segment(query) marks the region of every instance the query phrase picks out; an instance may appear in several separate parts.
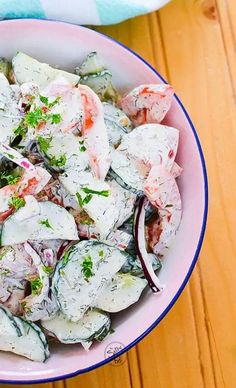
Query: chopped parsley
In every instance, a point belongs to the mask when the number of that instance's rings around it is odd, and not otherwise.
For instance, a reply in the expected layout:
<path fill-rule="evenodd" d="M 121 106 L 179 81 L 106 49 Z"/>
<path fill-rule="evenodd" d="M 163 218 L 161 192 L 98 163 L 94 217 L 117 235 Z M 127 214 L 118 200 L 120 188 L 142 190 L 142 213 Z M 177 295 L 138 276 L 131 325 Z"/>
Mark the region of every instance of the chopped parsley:
<path fill-rule="evenodd" d="M 85 152 L 86 151 L 86 147 L 84 145 L 84 140 L 80 141 L 79 140 L 80 148 L 80 152 Z"/>
<path fill-rule="evenodd" d="M 50 144 L 52 140 L 52 137 L 48 138 L 40 136 L 38 136 L 37 139 L 39 147 L 42 152 L 46 153 L 50 147 Z"/>
<path fill-rule="evenodd" d="M 62 264 L 63 262 L 63 266 L 67 265 L 67 264 L 69 260 L 70 250 L 69 250 L 65 252 L 63 257 Z"/>
<path fill-rule="evenodd" d="M 103 197 L 108 197 L 110 193 L 108 190 L 104 190 L 100 191 L 94 190 L 87 187 L 83 187 L 82 190 L 82 191 L 87 195 L 83 198 L 80 193 L 77 192 L 76 195 L 78 201 L 81 208 L 86 204 L 88 204 L 91 200 L 93 198 L 93 194 L 96 195 L 105 196 Z"/>
<path fill-rule="evenodd" d="M 45 113 L 42 108 L 36 108 L 35 110 L 31 111 L 30 111 L 26 114 L 24 119 L 24 123 L 27 127 L 31 127 L 36 128 L 39 124 L 44 123 L 45 123 L 51 120 L 51 123 L 54 124 L 59 124 L 62 119 L 60 114 L 57 114 Z"/>
<path fill-rule="evenodd" d="M 93 269 L 93 264 L 92 259 L 90 255 L 86 256 L 85 256 L 82 263 L 81 264 L 83 275 L 86 281 L 87 280 L 93 276 L 92 267 Z"/>
<path fill-rule="evenodd" d="M 0 259 L 1 261 L 6 254 L 7 252 L 5 249 L 1 252 L 0 253 Z"/>
<path fill-rule="evenodd" d="M 9 204 L 9 206 L 17 210 L 24 206 L 25 206 L 25 200 L 23 198 L 16 196 L 11 198 L 8 204 Z"/>
<path fill-rule="evenodd" d="M 48 97 L 47 97 L 40 95 L 39 97 L 41 102 L 47 107 L 50 108 L 54 107 L 55 105 L 59 103 L 61 97 L 58 96 L 55 100 L 50 103 Z"/>
<path fill-rule="evenodd" d="M 41 108 L 37 108 L 37 109 L 28 112 L 25 116 L 24 121 L 27 127 L 31 127 L 36 128 L 40 123 L 47 122 L 48 118 L 48 116 L 46 113 L 45 114 Z"/>
<path fill-rule="evenodd" d="M 6 154 L 10 159 L 14 160 L 15 157 L 13 157 L 15 156 L 9 153 L 6 153 Z"/>
<path fill-rule="evenodd" d="M 21 125 L 19 125 L 14 131 L 15 136 L 19 136 L 20 135 L 23 139 L 28 131 L 28 127 L 32 127 L 35 128 L 39 126 L 40 124 L 45 123 L 51 120 L 51 124 L 57 124 L 61 122 L 62 118 L 60 114 L 51 113 L 46 112 L 51 108 L 53 107 L 59 102 L 60 98 L 61 97 L 58 97 L 53 101 L 50 103 L 48 98 L 44 96 L 39 96 L 40 100 L 45 106 L 46 107 L 38 107 L 34 104 L 33 103 L 34 100 L 33 95 L 29 105 L 29 107 L 35 106 L 33 107 L 36 109 L 28 111 L 22 121 Z"/>
<path fill-rule="evenodd" d="M 81 208 L 86 204 L 87 204 L 91 201 L 92 197 L 92 194 L 90 194 L 86 195 L 83 199 L 82 197 L 77 191 L 76 196 L 78 201 Z"/>
<path fill-rule="evenodd" d="M 14 129 L 14 134 L 17 136 L 22 136 L 20 137 L 25 138 L 25 136 L 27 133 L 27 128 L 25 126 L 21 125 L 18 126 L 18 127 Z"/>
<path fill-rule="evenodd" d="M 32 309 L 31 308 L 27 306 L 27 302 L 25 301 L 20 302 L 21 305 L 23 310 L 27 313 L 32 313 Z"/>
<path fill-rule="evenodd" d="M 32 296 L 33 295 L 39 295 L 41 290 L 43 286 L 43 284 L 40 278 L 39 277 L 35 279 L 30 281 L 31 289 Z"/>
<path fill-rule="evenodd" d="M 166 208 L 170 208 L 174 206 L 172 204 L 168 204 L 167 203 Z"/>
<path fill-rule="evenodd" d="M 15 184 L 20 180 L 21 176 L 19 175 L 15 175 L 3 173 L 0 174 L 0 179 L 6 181 L 7 185 L 13 185 Z"/>
<path fill-rule="evenodd" d="M 44 219 L 46 220 L 41 220 L 40 219 L 39 224 L 46 226 L 45 227 L 53 229 L 48 220 L 49 219 Z"/>
<path fill-rule="evenodd" d="M 101 249 L 98 253 L 99 257 L 104 257 L 104 251 L 102 250 Z"/>
<path fill-rule="evenodd" d="M 47 106 L 48 106 L 49 101 L 47 97 L 40 95 L 39 98 L 41 102 Z"/>
<path fill-rule="evenodd" d="M 91 225 L 95 222 L 90 218 L 86 218 L 88 219 L 80 220 L 80 224 L 83 225 Z"/>
<path fill-rule="evenodd" d="M 94 194 L 106 197 L 108 197 L 110 193 L 109 190 L 105 190 L 99 191 L 91 189 L 87 187 L 83 187 L 82 190 L 84 193 L 89 194 Z"/>
<path fill-rule="evenodd" d="M 62 119 L 60 114 L 52 114 L 51 117 L 51 122 L 52 124 L 56 124 L 60 123 Z"/>
<path fill-rule="evenodd" d="M 65 152 L 64 154 L 63 154 L 58 158 L 57 158 L 54 156 L 50 158 L 49 164 L 52 166 L 61 167 L 65 166 L 67 159 Z"/>
<path fill-rule="evenodd" d="M 48 266 L 43 266 L 43 270 L 46 274 L 50 275 L 54 270 L 52 267 Z"/>

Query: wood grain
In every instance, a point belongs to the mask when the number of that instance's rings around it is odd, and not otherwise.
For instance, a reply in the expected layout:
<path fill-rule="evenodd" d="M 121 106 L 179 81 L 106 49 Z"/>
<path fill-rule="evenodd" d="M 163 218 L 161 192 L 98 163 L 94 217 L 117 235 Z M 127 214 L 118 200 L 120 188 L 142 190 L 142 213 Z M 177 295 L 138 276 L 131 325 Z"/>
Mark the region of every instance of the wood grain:
<path fill-rule="evenodd" d="M 187 287 L 171 311 L 152 333 L 125 355 L 120 366 L 107 365 L 95 371 L 66 381 L 36 386 L 50 388 L 121 388 L 210 388 L 221 387 L 234 388 L 236 384 L 236 337 L 235 333 L 236 321 L 236 277 L 235 264 L 236 242 L 235 236 L 236 220 L 234 207 L 236 186 L 235 174 L 236 156 L 236 113 L 235 109 L 236 67 L 236 23 L 236 0 L 174 0 L 158 12 L 131 20 L 115 26 L 103 27 L 98 29 L 119 40 L 136 51 L 154 66 L 174 87 L 190 113 L 199 134 L 206 158 L 209 180 L 210 196 L 208 225 L 205 239 L 199 262 Z"/>

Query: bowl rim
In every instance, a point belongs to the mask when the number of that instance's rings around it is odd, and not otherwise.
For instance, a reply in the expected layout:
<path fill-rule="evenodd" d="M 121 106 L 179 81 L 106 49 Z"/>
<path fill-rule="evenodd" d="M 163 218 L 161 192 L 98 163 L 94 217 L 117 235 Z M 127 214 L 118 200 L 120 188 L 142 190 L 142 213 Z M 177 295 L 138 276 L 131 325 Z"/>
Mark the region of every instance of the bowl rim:
<path fill-rule="evenodd" d="M 206 165 L 200 141 L 196 130 L 183 104 L 177 95 L 174 93 L 174 98 L 183 112 L 193 133 L 196 143 L 200 159 L 202 169 L 204 188 L 204 210 L 200 235 L 192 261 L 188 271 L 179 288 L 175 295 L 162 313 L 146 330 L 128 345 L 114 355 L 86 368 L 80 369 L 76 371 L 55 377 L 30 380 L 5 380 L 0 379 L 0 383 L 7 384 L 36 384 L 54 382 L 54 381 L 63 380 L 97 369 L 97 368 L 106 364 L 130 350 L 134 346 L 136 345 L 154 329 L 162 320 L 167 314 L 179 298 L 185 287 L 190 277 L 197 262 L 204 238 L 206 228 L 208 211 L 208 182 Z M 166 84 L 168 83 L 153 66 L 148 63 L 144 58 L 126 45 L 111 37 L 103 33 L 93 30 L 92 31 L 96 34 L 100 35 L 104 38 L 120 46 L 135 56 L 139 60 L 142 62 L 156 75 Z M 7 24 L 14 24 L 14 22 L 30 22 L 41 23 L 70 25 L 80 29 L 91 30 L 90 28 L 72 23 L 48 19 L 18 18 L 10 20 L 2 20 L 0 23 Z"/>

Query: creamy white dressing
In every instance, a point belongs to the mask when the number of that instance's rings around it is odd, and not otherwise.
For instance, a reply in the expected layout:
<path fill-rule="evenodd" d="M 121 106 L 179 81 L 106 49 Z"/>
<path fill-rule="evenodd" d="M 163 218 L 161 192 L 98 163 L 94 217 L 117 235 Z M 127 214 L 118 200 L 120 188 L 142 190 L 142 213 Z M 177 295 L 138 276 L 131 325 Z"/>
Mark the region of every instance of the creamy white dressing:
<path fill-rule="evenodd" d="M 0 309 L 0 349 L 13 352 L 37 361 L 44 361 L 49 356 L 47 341 L 40 328 L 11 314 L 23 315 L 30 321 L 42 320 L 42 325 L 47 333 L 55 337 L 62 343 L 80 343 L 87 351 L 94 340 L 101 340 L 109 333 L 111 324 L 109 315 L 105 311 L 115 313 L 127 308 L 138 300 L 147 283 L 143 275 L 158 283 L 158 289 L 162 288 L 155 273 L 157 256 L 147 252 L 146 245 L 156 254 L 162 254 L 175 234 L 181 219 L 181 199 L 175 179 L 183 170 L 175 161 L 179 138 L 179 130 L 159 124 L 170 107 L 174 89 L 168 85 L 140 85 L 115 103 L 118 94 L 111 84 L 111 74 L 100 60 L 96 52 L 90 53 L 82 65 L 76 68 L 78 75 L 54 68 L 19 51 L 12 61 L 15 84 L 11 86 L 4 76 L 0 73 L 0 145 L 1 161 L 0 218 L 2 225 L 0 257 L 0 301 L 12 311 Z M 156 219 L 147 227 L 144 207 L 141 213 L 141 226 L 134 232 L 131 221 L 127 230 L 123 223 L 132 219 L 138 198 L 145 193 L 156 209 Z M 14 172 L 19 170 L 22 176 L 16 182 L 11 174 L 13 162 L 20 166 Z M 35 281 L 31 294 L 26 293 L 26 286 L 30 282 Z M 16 138 L 15 131 L 19 125 L 19 134 Z M 151 235 L 145 236 L 145 226 Z M 145 272 L 141 258 L 147 267 Z M 106 98 L 112 98 L 107 102 L 102 102 Z M 79 238 L 88 240 L 78 242 Z"/>

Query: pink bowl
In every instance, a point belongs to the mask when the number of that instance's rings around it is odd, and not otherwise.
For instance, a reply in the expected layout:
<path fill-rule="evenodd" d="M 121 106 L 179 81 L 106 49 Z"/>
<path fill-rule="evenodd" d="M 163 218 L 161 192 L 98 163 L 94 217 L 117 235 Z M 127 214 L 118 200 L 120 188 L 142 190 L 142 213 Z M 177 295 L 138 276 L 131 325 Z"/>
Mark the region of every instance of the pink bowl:
<path fill-rule="evenodd" d="M 165 258 L 163 267 L 160 273 L 160 281 L 167 286 L 165 290 L 161 295 L 155 295 L 148 291 L 137 304 L 122 313 L 118 314 L 114 319 L 114 326 L 115 332 L 103 342 L 93 346 L 89 352 L 85 352 L 80 345 L 54 345 L 51 350 L 51 358 L 44 364 L 32 362 L 17 356 L 2 352 L 0 354 L 0 382 L 21 383 L 30 383 L 43 382 L 70 377 L 93 369 L 113 359 L 112 350 L 117 344 L 121 354 L 136 344 L 156 326 L 171 308 L 179 296 L 187 282 L 196 263 L 202 243 L 206 224 L 207 212 L 207 178 L 204 160 L 200 144 L 196 132 L 186 111 L 176 95 L 174 101 L 164 122 L 180 130 L 180 145 L 176 161 L 185 169 L 178 182 L 180 188 L 183 204 L 183 216 L 181 225 L 171 248 Z M 114 83 L 122 93 L 142 83 L 161 83 L 165 81 L 152 67 L 136 54 L 117 42 L 103 35 L 83 27 L 58 22 L 31 20 L 0 21 L 0 56 L 11 58 L 18 51 L 22 51 L 42 61 L 52 64 L 56 64 L 65 69 L 72 69 L 90 52 L 96 50 L 101 54 L 113 75 Z"/>

